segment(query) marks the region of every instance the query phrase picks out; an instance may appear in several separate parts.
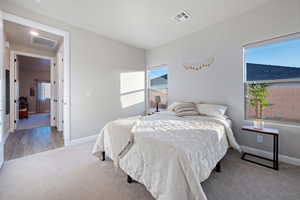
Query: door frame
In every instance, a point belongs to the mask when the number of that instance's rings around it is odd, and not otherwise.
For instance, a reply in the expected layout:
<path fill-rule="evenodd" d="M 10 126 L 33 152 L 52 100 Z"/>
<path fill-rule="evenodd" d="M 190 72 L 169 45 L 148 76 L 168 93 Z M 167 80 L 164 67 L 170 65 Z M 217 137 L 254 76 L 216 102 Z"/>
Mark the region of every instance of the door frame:
<path fill-rule="evenodd" d="M 3 107 L 5 99 L 4 100 L 5 95 L 4 90 L 5 92 L 4 81 L 4 57 L 4 41 L 5 43 L 4 39 L 3 20 L 3 12 L 0 10 L 0 53 L 1 54 L 0 57 L 0 78 L 1 88 L 0 99 L 2 107 L 0 107 L 0 111 L 1 115 L 0 114 L 0 119 L 2 123 L 0 125 L 0 170 L 3 165 L 4 161 L 4 146 L 6 138 L 3 138 L 7 136 L 6 135 L 4 126 L 5 126 L 4 120 L 5 114 L 5 108 Z"/>
<path fill-rule="evenodd" d="M 65 146 L 71 145 L 70 144 L 71 139 L 70 128 L 71 123 L 70 120 L 70 83 L 70 36 L 69 32 L 59 29 L 46 25 L 30 20 L 5 12 L 2 12 L 2 20 L 4 20 L 19 24 L 47 32 L 61 36 L 65 39 L 63 40 L 64 52 L 64 89 L 63 87 L 64 93 L 63 91 L 64 97 L 63 115 L 64 125 L 64 142 Z"/>
<path fill-rule="evenodd" d="M 15 99 L 18 101 L 16 98 L 15 91 L 16 90 L 15 85 L 15 60 L 15 58 L 16 60 L 18 55 L 44 59 L 50 60 L 50 78 L 51 86 L 53 81 L 52 82 L 53 77 L 52 70 L 55 62 L 55 58 L 53 57 L 43 56 L 38 54 L 34 54 L 21 51 L 17 51 L 11 50 L 10 53 L 10 101 L 10 110 L 15 112 L 10 112 L 10 132 L 14 132 L 15 131 L 17 127 L 15 126 L 18 125 L 14 122 L 16 119 L 16 115 L 15 115 L 17 107 L 15 104 Z M 53 120 L 53 116 L 54 112 L 53 107 L 53 100 L 51 95 L 51 100 L 50 104 L 51 108 L 51 114 L 50 122 L 51 126 L 54 126 L 55 124 Z"/>

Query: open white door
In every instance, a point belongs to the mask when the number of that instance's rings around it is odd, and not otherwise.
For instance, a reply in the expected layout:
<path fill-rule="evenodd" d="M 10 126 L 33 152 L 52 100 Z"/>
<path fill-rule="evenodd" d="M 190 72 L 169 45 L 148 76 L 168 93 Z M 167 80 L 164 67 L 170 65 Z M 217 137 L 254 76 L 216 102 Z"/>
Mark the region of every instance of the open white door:
<path fill-rule="evenodd" d="M 4 113 L 5 115 L 4 106 L 4 102 L 5 92 L 4 87 L 5 89 L 4 74 L 4 33 L 3 24 L 2 13 L 0 9 L 0 11 L 0 54 L 0 89 L 1 93 L 0 98 L 0 168 L 2 167 L 4 160 Z"/>
<path fill-rule="evenodd" d="M 14 129 L 17 129 L 17 127 L 19 120 L 19 63 L 18 58 L 15 54 L 14 57 L 14 92 L 15 96 L 14 103 L 15 104 L 14 109 Z"/>
<path fill-rule="evenodd" d="M 57 82 L 56 77 L 57 72 L 56 68 L 57 68 L 55 63 L 51 59 L 50 72 L 50 76 L 51 90 L 50 109 L 50 120 L 52 128 L 57 126 L 56 122 L 57 120 Z"/>
<path fill-rule="evenodd" d="M 56 64 L 54 66 L 54 90 L 55 90 L 54 94 L 55 102 L 54 100 L 55 104 L 54 106 L 55 110 L 55 116 L 54 114 L 55 122 L 55 127 L 59 128 L 59 115 L 58 117 L 59 113 L 59 82 L 58 77 L 59 77 L 58 73 L 59 73 L 58 67 L 58 63 L 56 60 Z"/>
<path fill-rule="evenodd" d="M 63 118 L 64 100 L 64 79 L 64 69 L 63 56 L 64 58 L 63 49 L 63 45 L 62 45 L 59 50 L 58 54 L 57 55 L 57 68 L 58 74 L 57 78 L 58 82 L 58 106 L 57 121 L 57 125 L 58 131 L 63 131 Z"/>

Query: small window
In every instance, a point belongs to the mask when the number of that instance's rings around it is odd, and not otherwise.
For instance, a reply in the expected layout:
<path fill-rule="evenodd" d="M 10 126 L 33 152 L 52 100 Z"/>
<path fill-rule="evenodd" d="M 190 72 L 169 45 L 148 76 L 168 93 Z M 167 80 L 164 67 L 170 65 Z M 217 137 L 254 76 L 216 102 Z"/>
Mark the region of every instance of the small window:
<path fill-rule="evenodd" d="M 42 100 L 49 100 L 51 97 L 51 84 L 46 82 L 41 82 L 43 83 L 39 83 L 39 99 Z"/>
<path fill-rule="evenodd" d="M 165 67 L 156 67 L 149 70 L 148 71 L 148 104 L 150 108 L 150 110 L 155 110 L 158 102 L 158 108 L 161 109 L 166 109 L 168 105 L 168 68 L 164 66 Z"/>
<path fill-rule="evenodd" d="M 252 119 L 256 117 L 255 109 L 250 105 L 248 93 L 250 84 L 259 84 L 263 83 L 266 84 L 267 98 L 267 105 L 263 110 L 263 119 L 268 120 L 284 122 L 300 122 L 300 53 L 300 39 L 292 38 L 294 39 L 286 39 L 285 37 L 271 41 L 259 43 L 254 46 L 246 47 L 244 52 L 245 68 L 245 100 L 246 104 L 245 109 L 245 115 L 246 119 Z"/>

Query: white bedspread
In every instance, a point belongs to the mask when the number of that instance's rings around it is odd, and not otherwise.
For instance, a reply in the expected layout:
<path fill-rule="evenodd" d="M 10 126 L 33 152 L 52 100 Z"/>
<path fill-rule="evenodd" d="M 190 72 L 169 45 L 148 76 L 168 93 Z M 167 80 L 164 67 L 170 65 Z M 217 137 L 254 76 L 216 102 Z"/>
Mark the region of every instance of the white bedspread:
<path fill-rule="evenodd" d="M 135 180 L 145 185 L 145 186 L 157 200 L 205 200 L 206 198 L 200 183 L 207 179 L 217 163 L 226 153 L 229 145 L 240 151 L 240 147 L 236 142 L 231 129 L 229 121 L 208 117 L 177 117 L 173 114 L 167 112 L 151 116 L 118 120 L 107 125 L 102 131 L 98 138 L 93 151 L 94 155 L 99 155 L 100 151 L 109 150 L 113 160 L 117 163 L 119 155 L 127 144 L 133 139 L 133 144 L 129 150 L 121 154 L 119 164 L 122 169 Z M 106 141 L 105 137 L 110 139 Z M 111 143 L 106 146 L 105 143 Z M 114 127 L 121 125 L 120 127 Z"/>
<path fill-rule="evenodd" d="M 98 136 L 92 152 L 94 156 L 101 157 L 101 152 L 105 151 L 106 155 L 112 159 L 112 160 L 117 161 L 118 157 L 118 155 L 127 144 L 130 139 L 131 135 L 132 135 L 131 130 L 133 126 L 141 116 L 137 116 L 133 117 L 124 119 L 120 119 L 107 123 L 101 131 Z"/>

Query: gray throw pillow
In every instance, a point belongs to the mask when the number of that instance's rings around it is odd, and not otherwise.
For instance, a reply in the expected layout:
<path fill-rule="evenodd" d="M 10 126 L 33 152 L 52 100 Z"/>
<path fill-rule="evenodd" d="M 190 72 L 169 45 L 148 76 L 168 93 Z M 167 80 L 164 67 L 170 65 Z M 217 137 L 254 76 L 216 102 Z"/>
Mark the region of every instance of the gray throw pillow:
<path fill-rule="evenodd" d="M 189 116 L 196 116 L 200 114 L 196 111 L 185 111 L 183 112 L 179 112 L 177 113 L 176 111 L 176 116 L 180 117 Z"/>

